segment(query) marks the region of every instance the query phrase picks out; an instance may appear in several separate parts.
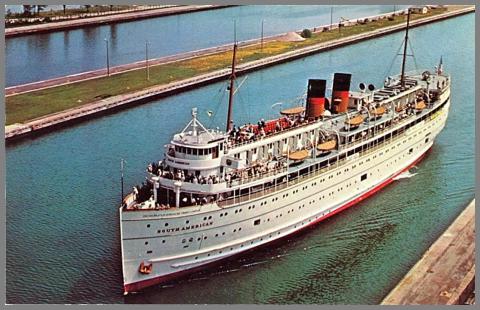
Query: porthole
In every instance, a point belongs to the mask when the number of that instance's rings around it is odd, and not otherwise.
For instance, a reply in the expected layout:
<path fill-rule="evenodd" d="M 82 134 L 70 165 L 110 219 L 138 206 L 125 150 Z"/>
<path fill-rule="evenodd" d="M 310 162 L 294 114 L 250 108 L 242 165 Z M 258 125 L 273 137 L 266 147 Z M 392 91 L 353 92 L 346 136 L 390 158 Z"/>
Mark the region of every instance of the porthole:
<path fill-rule="evenodd" d="M 147 228 L 151 227 L 150 226 L 150 224 L 147 224 Z"/>
<path fill-rule="evenodd" d="M 170 224 L 167 223 L 165 223 L 165 227 L 166 227 Z"/>
<path fill-rule="evenodd" d="M 167 240 L 162 240 L 162 243 L 165 243 L 166 241 Z"/>
<path fill-rule="evenodd" d="M 148 245 L 150 243 L 147 241 L 145 241 L 145 245 Z"/>

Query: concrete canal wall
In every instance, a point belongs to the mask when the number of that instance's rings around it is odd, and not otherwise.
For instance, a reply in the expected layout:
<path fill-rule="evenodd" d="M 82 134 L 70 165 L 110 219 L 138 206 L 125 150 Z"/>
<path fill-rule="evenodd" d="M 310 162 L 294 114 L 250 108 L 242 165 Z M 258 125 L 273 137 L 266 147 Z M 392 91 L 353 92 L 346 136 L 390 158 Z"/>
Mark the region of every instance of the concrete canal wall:
<path fill-rule="evenodd" d="M 92 117 L 115 111 L 119 109 L 139 104 L 215 82 L 226 79 L 230 73 L 230 69 L 227 68 L 180 81 L 174 82 L 164 85 L 155 86 L 138 92 L 116 96 L 101 100 L 76 108 L 49 115 L 20 124 L 9 125 L 5 129 L 5 136 L 6 140 L 21 137 L 30 134 L 50 130 L 59 126 L 63 126 L 71 124 L 72 122 L 84 120 Z M 237 76 L 256 70 L 277 64 L 282 63 L 331 49 L 366 40 L 402 30 L 406 27 L 406 23 L 396 25 L 348 37 L 314 45 L 288 52 L 280 55 L 273 56 L 243 64 L 238 66 L 237 71 Z M 415 27 L 457 16 L 473 12 L 476 8 L 472 6 L 457 10 L 429 17 L 411 22 L 411 27 Z"/>
<path fill-rule="evenodd" d="M 41 33 L 93 26 L 104 24 L 123 22 L 156 17 L 188 13 L 207 10 L 218 9 L 231 6 L 232 5 L 185 5 L 183 6 L 179 6 L 131 12 L 95 17 L 83 18 L 72 20 L 57 22 L 53 22 L 28 26 L 24 26 L 9 28 L 5 29 L 5 38 L 32 34 L 37 33 Z"/>
<path fill-rule="evenodd" d="M 423 304 L 450 305 L 465 304 L 473 292 L 475 285 L 475 200 L 473 200 L 448 228 L 424 254 L 421 258 L 390 293 L 382 301 L 381 305 L 414 305 Z"/>

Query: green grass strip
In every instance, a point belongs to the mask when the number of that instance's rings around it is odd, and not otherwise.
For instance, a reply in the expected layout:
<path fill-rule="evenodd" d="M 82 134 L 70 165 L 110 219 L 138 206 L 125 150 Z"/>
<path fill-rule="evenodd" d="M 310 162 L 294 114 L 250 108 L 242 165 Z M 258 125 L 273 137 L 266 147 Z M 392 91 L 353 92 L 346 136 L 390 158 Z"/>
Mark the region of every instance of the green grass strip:
<path fill-rule="evenodd" d="M 146 81 L 146 73 L 144 68 L 105 77 L 45 89 L 6 97 L 6 125 L 22 122 L 96 101 L 100 99 L 142 90 L 152 86 L 166 84 L 224 68 L 228 68 L 231 64 L 232 52 L 228 51 L 206 56 L 202 56 L 169 64 L 150 66 L 150 80 Z M 313 33 L 312 37 L 300 42 L 285 42 L 275 41 L 265 43 L 262 51 L 259 44 L 238 48 L 237 63 L 243 63 L 283 53 L 308 46 L 354 35 L 398 24 L 405 21 L 406 16 L 402 15 L 390 21 L 386 18 L 364 24 L 359 24 L 329 31 Z M 439 14 L 445 12 L 447 8 L 437 8 L 422 15 L 412 14 L 411 19 L 413 20 Z"/>

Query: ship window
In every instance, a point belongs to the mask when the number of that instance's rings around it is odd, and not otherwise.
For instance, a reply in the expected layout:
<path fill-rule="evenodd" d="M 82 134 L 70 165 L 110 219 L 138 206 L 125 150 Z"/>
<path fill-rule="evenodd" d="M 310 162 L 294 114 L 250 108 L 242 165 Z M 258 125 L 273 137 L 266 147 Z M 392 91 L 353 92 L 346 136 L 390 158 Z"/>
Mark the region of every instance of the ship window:
<path fill-rule="evenodd" d="M 198 155 L 198 150 L 196 149 L 192 149 L 192 154 L 194 155 Z"/>
<path fill-rule="evenodd" d="M 186 241 L 186 239 L 182 239 L 182 243 L 185 243 Z"/>
<path fill-rule="evenodd" d="M 192 149 L 188 148 L 187 149 L 187 154 L 190 155 L 191 155 L 192 151 Z"/>
<path fill-rule="evenodd" d="M 145 245 L 148 245 L 148 241 L 145 241 Z"/>
<path fill-rule="evenodd" d="M 361 181 L 363 181 L 367 179 L 367 174 L 363 174 L 361 177 Z"/>
<path fill-rule="evenodd" d="M 199 149 L 198 151 L 198 155 L 201 155 L 199 156 L 204 155 L 204 151 L 203 153 L 204 150 L 203 149 Z"/>
<path fill-rule="evenodd" d="M 254 224 L 255 226 L 260 224 L 260 219 L 258 219 L 254 221 Z"/>
<path fill-rule="evenodd" d="M 167 223 L 165 223 L 165 227 L 166 227 L 170 224 Z"/>
<path fill-rule="evenodd" d="M 163 240 L 162 239 L 162 243 L 165 243 L 167 241 Z"/>
<path fill-rule="evenodd" d="M 150 224 L 147 224 L 147 228 L 151 227 L 150 226 Z"/>
<path fill-rule="evenodd" d="M 429 139 L 430 138 L 426 138 L 425 141 L 425 143 L 428 143 Z"/>
<path fill-rule="evenodd" d="M 153 252 L 150 250 L 146 252 L 148 253 L 146 254 L 151 254 Z"/>

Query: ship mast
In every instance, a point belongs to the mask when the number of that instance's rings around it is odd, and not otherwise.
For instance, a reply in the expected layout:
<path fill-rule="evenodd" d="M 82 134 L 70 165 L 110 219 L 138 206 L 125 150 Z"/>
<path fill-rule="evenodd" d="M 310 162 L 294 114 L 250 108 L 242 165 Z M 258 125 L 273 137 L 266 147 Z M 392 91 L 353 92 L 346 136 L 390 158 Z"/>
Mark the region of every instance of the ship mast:
<path fill-rule="evenodd" d="M 404 43 L 404 49 L 402 62 L 401 75 L 401 87 L 404 88 L 405 86 L 405 69 L 407 52 L 408 36 L 409 27 L 410 15 L 410 8 L 408 8 L 407 21 L 406 31 Z"/>
<path fill-rule="evenodd" d="M 236 77 L 235 72 L 236 55 L 237 45 L 235 41 L 233 49 L 232 67 L 232 71 L 230 77 L 229 96 L 228 111 L 227 115 L 226 132 L 228 133 L 232 128 L 232 123 L 231 125 L 232 117 L 232 108 L 233 104 L 234 88 L 234 82 Z"/>

